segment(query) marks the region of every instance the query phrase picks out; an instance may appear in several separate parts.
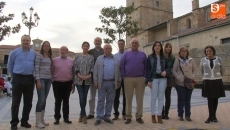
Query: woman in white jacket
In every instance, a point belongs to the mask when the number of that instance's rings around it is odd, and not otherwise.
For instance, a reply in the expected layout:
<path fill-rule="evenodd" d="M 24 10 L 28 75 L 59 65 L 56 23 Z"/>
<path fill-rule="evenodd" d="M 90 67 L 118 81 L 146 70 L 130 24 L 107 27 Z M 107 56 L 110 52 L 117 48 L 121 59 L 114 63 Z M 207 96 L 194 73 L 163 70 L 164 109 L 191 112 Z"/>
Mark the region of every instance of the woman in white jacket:
<path fill-rule="evenodd" d="M 225 97 L 225 91 L 223 86 L 222 77 L 224 75 L 225 71 L 225 67 L 223 61 L 221 57 L 215 56 L 215 51 L 214 47 L 210 46 L 206 46 L 204 50 L 206 57 L 202 58 L 200 62 L 200 69 L 201 73 L 203 76 L 203 80 L 202 95 L 203 97 L 207 97 L 208 102 L 209 116 L 205 123 L 215 122 L 219 122 L 218 121 L 216 117 L 216 112 L 218 104 L 218 98 L 223 97 Z"/>

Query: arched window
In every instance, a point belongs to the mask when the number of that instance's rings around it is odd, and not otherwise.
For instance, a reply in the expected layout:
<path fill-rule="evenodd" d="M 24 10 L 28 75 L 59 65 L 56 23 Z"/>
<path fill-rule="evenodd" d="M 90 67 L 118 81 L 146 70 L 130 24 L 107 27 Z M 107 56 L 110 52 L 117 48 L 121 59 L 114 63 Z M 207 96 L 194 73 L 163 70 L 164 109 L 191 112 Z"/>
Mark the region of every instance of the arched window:
<path fill-rule="evenodd" d="M 156 1 L 156 6 L 159 7 L 159 1 Z"/>
<path fill-rule="evenodd" d="M 187 19 L 186 24 L 186 28 L 189 29 L 191 28 L 191 20 L 189 19 Z"/>

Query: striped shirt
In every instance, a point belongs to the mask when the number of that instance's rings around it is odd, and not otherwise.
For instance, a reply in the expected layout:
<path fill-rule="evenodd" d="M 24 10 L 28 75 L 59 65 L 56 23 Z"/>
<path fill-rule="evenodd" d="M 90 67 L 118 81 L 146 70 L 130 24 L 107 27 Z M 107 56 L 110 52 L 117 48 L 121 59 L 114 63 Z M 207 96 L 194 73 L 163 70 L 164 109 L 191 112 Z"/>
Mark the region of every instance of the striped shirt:
<path fill-rule="evenodd" d="M 36 54 L 35 65 L 35 76 L 36 80 L 39 79 L 43 78 L 46 79 L 51 79 L 51 59 L 49 58 L 45 58 L 42 54 L 38 53 Z"/>

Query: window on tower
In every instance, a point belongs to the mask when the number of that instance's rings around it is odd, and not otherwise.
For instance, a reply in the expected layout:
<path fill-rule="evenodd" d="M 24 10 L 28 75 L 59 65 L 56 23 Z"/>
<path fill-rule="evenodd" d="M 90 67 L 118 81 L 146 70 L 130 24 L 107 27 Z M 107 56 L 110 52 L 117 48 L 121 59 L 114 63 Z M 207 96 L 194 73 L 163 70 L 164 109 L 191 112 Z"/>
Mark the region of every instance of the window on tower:
<path fill-rule="evenodd" d="M 156 1 L 156 6 L 159 7 L 159 1 Z"/>
<path fill-rule="evenodd" d="M 189 29 L 191 28 L 191 20 L 189 19 L 187 19 L 186 24 L 186 28 Z"/>

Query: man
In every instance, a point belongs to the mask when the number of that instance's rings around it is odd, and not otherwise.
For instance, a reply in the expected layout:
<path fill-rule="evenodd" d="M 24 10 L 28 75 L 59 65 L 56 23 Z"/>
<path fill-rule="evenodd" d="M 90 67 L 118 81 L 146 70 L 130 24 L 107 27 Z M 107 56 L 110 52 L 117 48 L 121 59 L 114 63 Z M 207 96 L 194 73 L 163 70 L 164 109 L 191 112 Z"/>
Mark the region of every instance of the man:
<path fill-rule="evenodd" d="M 11 52 L 9 57 L 7 66 L 8 70 L 11 74 L 13 77 L 12 86 L 12 98 L 11 115 L 12 119 L 10 123 L 11 123 L 11 129 L 13 130 L 17 130 L 17 125 L 19 122 L 18 115 L 20 103 L 22 95 L 23 95 L 23 102 L 24 100 L 23 106 L 24 104 L 21 121 L 21 126 L 27 128 L 31 128 L 31 126 L 28 122 L 29 118 L 29 116 L 32 106 L 33 93 L 34 87 L 34 75 L 33 77 L 35 66 L 35 62 L 36 52 L 30 48 L 31 39 L 29 35 L 23 35 L 21 38 L 21 47 L 18 48 L 12 51 Z"/>
<path fill-rule="evenodd" d="M 55 114 L 54 116 L 55 120 L 54 124 L 56 125 L 59 124 L 59 120 L 61 117 L 60 111 L 61 109 L 61 104 L 62 106 L 64 122 L 68 124 L 69 124 L 73 123 L 69 120 L 69 99 L 71 91 L 72 89 L 72 94 L 75 90 L 74 85 L 73 86 L 74 72 L 74 67 L 73 63 L 74 61 L 72 58 L 68 57 L 68 49 L 66 46 L 62 46 L 60 49 L 60 55 L 62 55 L 53 59 L 51 74 L 52 72 L 53 84 L 53 89 L 55 100 Z"/>
<path fill-rule="evenodd" d="M 123 96 L 123 108 L 122 112 L 123 118 L 124 120 L 125 118 L 126 113 L 125 115 L 126 101 L 125 95 L 124 84 L 124 80 L 122 79 L 121 83 L 121 87 L 116 90 L 116 93 L 114 101 L 114 106 L 113 104 L 114 110 L 114 118 L 111 120 L 117 120 L 119 116 L 119 114 L 120 114 L 118 110 L 120 102 L 120 100 L 119 102 L 121 88 L 122 88 Z M 119 39 L 121 40 L 118 40 L 118 44 L 119 52 L 113 55 L 116 56 L 119 60 L 120 61 L 124 53 L 125 41 L 123 39 Z"/>
<path fill-rule="evenodd" d="M 121 60 L 121 66 L 120 64 L 121 73 L 122 77 L 124 80 L 126 99 L 126 119 L 125 124 L 129 124 L 131 122 L 132 114 L 132 101 L 134 90 L 135 88 L 136 100 L 137 104 L 136 121 L 141 124 L 145 122 L 141 119 L 143 112 L 143 101 L 145 86 L 145 78 L 144 80 L 145 75 L 147 59 L 145 53 L 138 50 L 139 44 L 138 40 L 135 38 L 133 39 L 132 39 L 130 43 L 131 45 L 131 51 L 129 51 L 125 52 Z"/>
<path fill-rule="evenodd" d="M 89 50 L 88 54 L 93 55 L 94 59 L 94 64 L 99 56 L 104 54 L 104 52 L 101 46 L 102 42 L 102 39 L 100 37 L 96 37 L 94 40 L 94 42 L 95 48 L 94 48 L 90 50 Z M 96 93 L 96 89 L 93 84 L 93 82 L 90 88 L 90 92 L 89 107 L 89 116 L 88 114 L 87 119 L 91 119 L 94 118 L 95 110 L 95 101 Z"/>
<path fill-rule="evenodd" d="M 111 45 L 107 44 L 105 45 L 104 46 L 104 55 L 98 57 L 98 58 L 95 64 L 94 69 L 93 75 L 94 81 L 94 85 L 97 90 L 98 88 L 98 98 L 97 111 L 97 115 L 95 125 L 96 125 L 100 124 L 102 119 L 107 122 L 112 124 L 114 122 L 110 119 L 112 108 L 112 107 L 115 95 L 116 89 L 120 87 L 121 78 L 120 75 L 119 66 L 120 62 L 119 62 L 118 58 L 112 55 L 112 49 Z M 106 100 L 106 104 L 105 102 Z"/>

